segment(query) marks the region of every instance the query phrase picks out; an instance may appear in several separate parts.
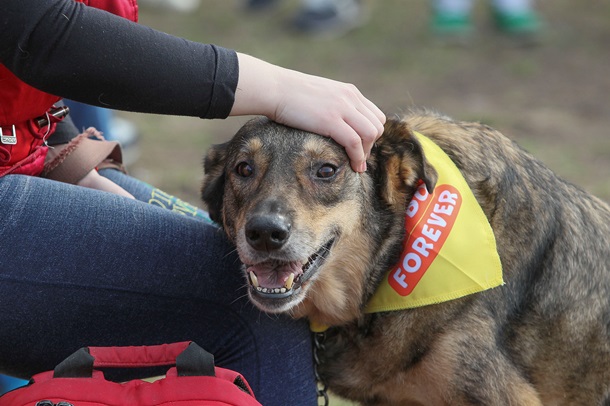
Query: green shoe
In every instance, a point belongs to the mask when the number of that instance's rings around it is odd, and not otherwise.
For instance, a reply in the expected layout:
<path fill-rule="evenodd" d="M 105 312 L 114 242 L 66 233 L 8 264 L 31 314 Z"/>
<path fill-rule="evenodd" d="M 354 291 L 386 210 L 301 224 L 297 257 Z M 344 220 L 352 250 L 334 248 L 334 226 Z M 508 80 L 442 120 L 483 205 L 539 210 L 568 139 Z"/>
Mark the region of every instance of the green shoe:
<path fill-rule="evenodd" d="M 447 37 L 466 37 L 471 35 L 473 31 L 473 26 L 469 16 L 467 15 L 459 15 L 440 12 L 435 12 L 431 22 L 431 28 L 434 33 L 440 36 Z"/>
<path fill-rule="evenodd" d="M 528 11 L 521 13 L 510 13 L 500 12 L 496 10 L 494 13 L 495 22 L 499 30 L 509 35 L 524 36 L 536 35 L 540 30 L 541 26 L 541 22 L 537 14 L 532 11 Z"/>

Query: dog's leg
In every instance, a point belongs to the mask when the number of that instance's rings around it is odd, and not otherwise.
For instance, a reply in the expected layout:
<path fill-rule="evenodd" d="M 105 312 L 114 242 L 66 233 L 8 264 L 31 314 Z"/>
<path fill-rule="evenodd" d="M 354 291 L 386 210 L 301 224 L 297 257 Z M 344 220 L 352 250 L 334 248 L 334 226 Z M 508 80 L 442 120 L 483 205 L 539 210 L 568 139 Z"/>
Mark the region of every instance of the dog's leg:
<path fill-rule="evenodd" d="M 482 404 L 492 406 L 542 406 L 542 402 L 537 392 L 531 383 L 527 381 L 521 372 L 506 356 L 504 351 L 497 347 L 492 331 L 491 325 L 487 322 L 471 323 L 469 329 L 459 329 L 444 335 L 426 361 L 426 366 L 432 376 L 449 373 L 452 375 L 448 380 L 447 396 L 443 396 L 447 405 L 477 405 Z M 436 366 L 443 366 L 439 370 Z"/>

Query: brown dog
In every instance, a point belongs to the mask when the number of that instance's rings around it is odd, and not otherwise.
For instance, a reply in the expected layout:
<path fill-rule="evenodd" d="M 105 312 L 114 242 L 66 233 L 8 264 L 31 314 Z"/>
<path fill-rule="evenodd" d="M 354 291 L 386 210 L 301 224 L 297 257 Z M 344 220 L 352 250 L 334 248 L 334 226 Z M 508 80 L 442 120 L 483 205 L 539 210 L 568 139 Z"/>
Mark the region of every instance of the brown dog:
<path fill-rule="evenodd" d="M 413 111 L 401 120 L 388 120 L 384 134 L 372 150 L 366 174 L 352 172 L 345 151 L 330 139 L 278 125 L 266 119 L 255 119 L 244 126 L 230 142 L 212 147 L 205 160 L 206 178 L 201 192 L 213 219 L 220 223 L 236 245 L 249 282 L 250 299 L 265 312 L 284 312 L 329 326 L 321 373 L 331 390 L 344 397 L 369 405 L 610 405 L 610 208 L 603 202 L 564 181 L 497 131 L 481 124 L 458 122 L 424 111 Z M 405 210 L 422 179 L 431 191 L 438 176 L 412 131 L 420 132 L 440 146 L 457 165 L 492 227 L 503 269 L 505 285 L 446 302 L 405 310 L 368 314 L 363 310 L 386 273 L 398 262 L 404 236 Z"/>

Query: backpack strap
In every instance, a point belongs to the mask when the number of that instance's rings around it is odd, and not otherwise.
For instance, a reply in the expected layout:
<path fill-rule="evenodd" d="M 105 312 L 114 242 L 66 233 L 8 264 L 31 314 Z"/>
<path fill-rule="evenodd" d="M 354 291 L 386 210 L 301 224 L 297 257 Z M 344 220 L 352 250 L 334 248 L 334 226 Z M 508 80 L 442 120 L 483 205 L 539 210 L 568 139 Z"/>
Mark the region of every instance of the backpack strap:
<path fill-rule="evenodd" d="M 178 343 L 149 346 L 109 347 L 83 347 L 58 364 L 54 370 L 53 378 L 91 378 L 95 368 L 144 368 L 158 366 L 167 366 L 176 365 L 177 376 L 215 376 L 214 356 L 196 344 L 191 342 L 178 342 Z"/>

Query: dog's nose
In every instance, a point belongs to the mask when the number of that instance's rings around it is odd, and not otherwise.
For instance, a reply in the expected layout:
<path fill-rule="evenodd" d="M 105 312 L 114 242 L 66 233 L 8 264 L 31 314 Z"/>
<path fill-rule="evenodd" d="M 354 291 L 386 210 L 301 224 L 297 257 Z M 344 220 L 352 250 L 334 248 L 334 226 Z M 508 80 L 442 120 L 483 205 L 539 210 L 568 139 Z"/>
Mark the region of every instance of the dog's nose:
<path fill-rule="evenodd" d="M 253 217 L 247 221 L 245 231 L 246 238 L 249 244 L 255 249 L 269 251 L 276 250 L 282 247 L 286 242 L 290 235 L 291 225 L 288 219 L 282 216 L 276 215 L 261 215 Z"/>

